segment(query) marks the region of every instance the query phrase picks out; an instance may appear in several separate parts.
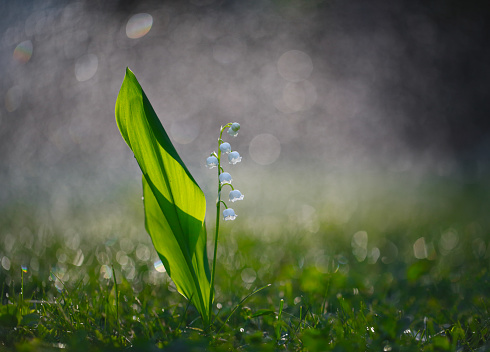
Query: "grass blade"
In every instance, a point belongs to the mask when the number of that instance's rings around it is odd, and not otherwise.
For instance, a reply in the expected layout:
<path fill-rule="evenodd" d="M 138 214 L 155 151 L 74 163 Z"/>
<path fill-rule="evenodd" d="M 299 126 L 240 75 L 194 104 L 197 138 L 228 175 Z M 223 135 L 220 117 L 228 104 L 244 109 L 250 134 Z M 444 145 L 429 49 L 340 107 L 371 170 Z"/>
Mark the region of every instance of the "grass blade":
<path fill-rule="evenodd" d="M 234 308 L 222 325 L 218 331 L 217 334 L 219 334 L 222 329 L 226 324 L 231 317 L 240 306 L 250 297 L 262 290 L 266 288 L 271 286 L 271 284 L 268 284 L 264 286 L 255 290 L 240 301 Z"/>

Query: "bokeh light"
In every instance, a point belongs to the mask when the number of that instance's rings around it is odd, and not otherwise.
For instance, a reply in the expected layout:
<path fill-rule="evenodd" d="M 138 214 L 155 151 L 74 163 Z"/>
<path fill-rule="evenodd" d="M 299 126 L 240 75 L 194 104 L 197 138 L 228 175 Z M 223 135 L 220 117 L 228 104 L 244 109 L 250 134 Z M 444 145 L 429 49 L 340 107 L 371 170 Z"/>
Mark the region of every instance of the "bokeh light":
<path fill-rule="evenodd" d="M 76 61 L 75 66 L 75 75 L 77 80 L 81 82 L 86 81 L 93 77 L 97 71 L 98 67 L 98 57 L 94 54 L 88 54 L 81 57 Z"/>
<path fill-rule="evenodd" d="M 244 283 L 249 284 L 253 283 L 256 280 L 257 276 L 257 275 L 254 269 L 250 268 L 244 268 L 241 273 L 241 277 Z"/>
<path fill-rule="evenodd" d="M 274 163 L 278 159 L 281 152 L 281 144 L 277 138 L 274 135 L 267 133 L 263 134 L 260 134 L 254 137 L 250 143 L 249 148 L 249 153 L 252 160 L 261 165 L 266 165 Z"/>
<path fill-rule="evenodd" d="M 278 71 L 283 78 L 289 81 L 293 82 L 297 82 L 303 80 L 308 79 L 311 74 L 313 70 L 313 64 L 311 59 L 309 55 L 301 51 L 297 50 L 290 50 L 281 55 L 277 63 L 277 67 Z"/>
<path fill-rule="evenodd" d="M 297 84 L 288 83 L 283 90 L 283 100 L 285 104 L 292 112 L 296 112 L 301 110 L 305 106 L 306 100 L 306 96 L 305 92 L 302 87 Z"/>
<path fill-rule="evenodd" d="M 6 256 L 4 256 L 1 261 L 1 266 L 2 264 L 3 269 L 7 271 L 10 270 L 11 263 L 9 258 Z"/>
<path fill-rule="evenodd" d="M 194 141 L 198 137 L 200 129 L 200 123 L 197 121 L 189 121 L 183 120 L 185 121 L 175 121 L 171 124 L 170 129 L 170 134 L 175 141 L 180 144 L 188 144 Z"/>
<path fill-rule="evenodd" d="M 13 58 L 17 61 L 21 63 L 27 63 L 30 59 L 33 53 L 33 45 L 31 41 L 30 40 L 26 40 L 17 45 L 15 49 L 14 48 Z"/>
<path fill-rule="evenodd" d="M 161 272 L 166 272 L 166 270 L 161 260 L 158 260 L 154 262 L 154 267 L 156 271 Z"/>
<path fill-rule="evenodd" d="M 456 248 L 459 242 L 459 236 L 457 232 L 453 229 L 448 229 L 448 230 L 444 232 L 441 236 L 439 243 L 439 248 L 442 255 L 446 255 L 450 254 L 450 252 Z"/>
<path fill-rule="evenodd" d="M 424 237 L 421 237 L 415 241 L 413 245 L 413 247 L 414 257 L 418 259 L 423 259 L 427 258 L 428 254 L 427 252 L 427 248 Z"/>
<path fill-rule="evenodd" d="M 126 27 L 126 34 L 129 38 L 133 39 L 137 39 L 142 37 L 146 35 L 150 30 L 152 26 L 153 22 L 153 18 L 150 14 L 144 13 L 140 13 L 132 16 L 128 21 Z"/>
<path fill-rule="evenodd" d="M 361 262 L 365 260 L 367 256 L 368 239 L 368 235 L 366 231 L 358 231 L 353 235 L 351 243 L 352 247 L 352 252 L 353 254 L 359 262 Z"/>
<path fill-rule="evenodd" d="M 19 86 L 15 86 L 8 89 L 5 95 L 5 107 L 8 112 L 12 112 L 16 110 L 20 107 L 22 100 L 23 94 L 22 90 Z"/>

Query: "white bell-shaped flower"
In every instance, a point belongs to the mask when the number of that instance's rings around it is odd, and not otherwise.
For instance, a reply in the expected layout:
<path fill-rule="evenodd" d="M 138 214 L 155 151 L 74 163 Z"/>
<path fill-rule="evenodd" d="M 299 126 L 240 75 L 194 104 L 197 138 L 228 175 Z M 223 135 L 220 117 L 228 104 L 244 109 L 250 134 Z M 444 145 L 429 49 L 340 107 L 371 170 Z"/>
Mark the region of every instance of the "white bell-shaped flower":
<path fill-rule="evenodd" d="M 219 178 L 221 185 L 226 184 L 231 184 L 232 180 L 232 179 L 231 175 L 227 172 L 224 172 L 219 175 Z"/>
<path fill-rule="evenodd" d="M 223 211 L 223 216 L 225 221 L 230 220 L 235 220 L 235 219 L 237 216 L 232 208 L 228 208 Z"/>
<path fill-rule="evenodd" d="M 236 122 L 234 124 L 233 122 L 230 128 L 231 129 L 234 131 L 238 131 L 240 128 L 240 124 Z"/>
<path fill-rule="evenodd" d="M 245 197 L 244 196 L 239 190 L 231 190 L 229 194 L 229 200 L 232 202 L 239 201 L 237 200 L 241 200 Z"/>
<path fill-rule="evenodd" d="M 219 148 L 222 153 L 226 153 L 227 154 L 231 152 L 231 147 L 229 143 L 225 142 L 221 144 Z"/>
<path fill-rule="evenodd" d="M 229 152 L 228 157 L 229 163 L 234 165 L 235 164 L 241 161 L 242 158 L 241 157 L 238 152 L 235 151 L 230 153 Z"/>
<path fill-rule="evenodd" d="M 215 156 L 211 156 L 207 158 L 206 162 L 206 166 L 210 169 L 211 169 L 218 166 L 218 160 Z"/>
<path fill-rule="evenodd" d="M 238 132 L 239 131 L 234 130 L 230 127 L 227 132 L 230 136 L 235 137 L 237 136 Z"/>

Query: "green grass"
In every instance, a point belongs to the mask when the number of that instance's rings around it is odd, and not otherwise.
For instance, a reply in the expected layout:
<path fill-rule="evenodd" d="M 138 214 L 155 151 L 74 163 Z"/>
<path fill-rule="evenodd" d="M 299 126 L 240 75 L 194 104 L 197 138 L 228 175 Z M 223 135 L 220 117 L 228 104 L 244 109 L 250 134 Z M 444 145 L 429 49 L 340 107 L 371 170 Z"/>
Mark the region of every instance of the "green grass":
<path fill-rule="evenodd" d="M 168 351 L 195 350 L 227 351 L 232 350 L 345 351 L 483 351 L 490 348 L 490 247 L 489 186 L 484 184 L 469 184 L 439 179 L 421 185 L 414 190 L 360 195 L 356 210 L 347 218 L 332 218 L 335 209 L 317 204 L 316 225 L 312 228 L 288 213 L 274 226 L 263 226 L 246 220 L 247 210 L 242 209 L 237 221 L 224 224 L 220 239 L 216 280 L 217 296 L 213 306 L 217 315 L 211 333 L 205 333 L 197 312 L 173 287 L 167 275 L 156 270 L 154 263 L 158 260 L 149 238 L 144 232 L 141 204 L 137 204 L 119 219 L 104 222 L 103 218 L 69 219 L 62 225 L 34 218 L 35 210 L 20 204 L 2 209 L 0 247 L 0 280 L 2 292 L 0 310 L 0 351 L 56 351 L 63 349 L 78 351 L 103 351 L 120 350 L 151 351 L 165 347 Z M 251 296 L 227 319 L 238 303 L 255 289 L 271 285 Z"/>

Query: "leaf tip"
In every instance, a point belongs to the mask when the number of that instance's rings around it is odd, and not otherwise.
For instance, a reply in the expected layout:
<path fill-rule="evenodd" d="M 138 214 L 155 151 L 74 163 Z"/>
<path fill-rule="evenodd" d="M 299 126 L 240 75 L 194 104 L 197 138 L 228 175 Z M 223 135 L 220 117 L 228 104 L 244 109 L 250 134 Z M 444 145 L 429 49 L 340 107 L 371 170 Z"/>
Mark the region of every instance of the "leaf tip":
<path fill-rule="evenodd" d="M 135 75 L 134 74 L 130 68 L 128 67 L 126 67 L 125 79 L 127 77 L 128 77 L 136 79 Z"/>

